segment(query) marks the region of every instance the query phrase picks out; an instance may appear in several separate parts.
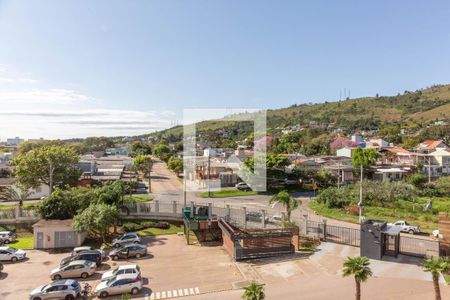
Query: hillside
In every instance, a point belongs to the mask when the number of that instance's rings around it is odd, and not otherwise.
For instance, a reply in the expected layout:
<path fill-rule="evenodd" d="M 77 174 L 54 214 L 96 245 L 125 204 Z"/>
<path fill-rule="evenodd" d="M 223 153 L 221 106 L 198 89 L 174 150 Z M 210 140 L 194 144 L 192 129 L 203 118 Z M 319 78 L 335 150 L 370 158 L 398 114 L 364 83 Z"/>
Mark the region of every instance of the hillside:
<path fill-rule="evenodd" d="M 406 91 L 396 96 L 381 96 L 350 99 L 334 102 L 327 102 L 315 104 L 300 104 L 285 108 L 267 111 L 267 125 L 270 133 L 278 133 L 280 128 L 285 128 L 296 125 L 302 127 L 311 127 L 322 128 L 323 132 L 316 130 L 318 135 L 331 132 L 336 129 L 342 129 L 345 134 L 360 130 L 376 130 L 397 125 L 406 128 L 421 128 L 438 119 L 450 119 L 450 85 L 437 85 L 432 87 L 415 91 Z M 228 132 L 227 138 L 233 140 L 242 139 L 252 131 L 252 124 L 243 124 L 227 121 L 210 120 L 197 123 L 197 131 L 212 134 L 219 129 L 224 129 Z M 147 135 L 167 139 L 171 141 L 179 141 L 182 135 L 182 126 L 172 128 Z"/>

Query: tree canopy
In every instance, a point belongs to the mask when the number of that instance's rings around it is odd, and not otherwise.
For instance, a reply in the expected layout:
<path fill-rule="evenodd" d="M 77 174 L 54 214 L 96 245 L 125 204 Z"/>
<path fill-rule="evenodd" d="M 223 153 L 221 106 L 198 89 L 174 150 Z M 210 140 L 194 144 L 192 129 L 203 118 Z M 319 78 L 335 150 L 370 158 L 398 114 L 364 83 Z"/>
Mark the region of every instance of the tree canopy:
<path fill-rule="evenodd" d="M 119 216 L 119 211 L 115 206 L 104 204 L 91 204 L 90 206 L 74 217 L 74 229 L 80 232 L 86 231 L 96 235 L 100 235 L 104 241 L 110 227 L 114 225 Z"/>
<path fill-rule="evenodd" d="M 71 185 L 75 183 L 81 174 L 78 164 L 79 157 L 70 146 L 46 146 L 38 147 L 16 157 L 12 162 L 15 166 L 14 175 L 19 184 L 27 189 L 31 188 L 35 189 L 39 187 L 43 184 L 49 186 L 51 192 L 55 185 L 62 188 L 67 185 Z"/>

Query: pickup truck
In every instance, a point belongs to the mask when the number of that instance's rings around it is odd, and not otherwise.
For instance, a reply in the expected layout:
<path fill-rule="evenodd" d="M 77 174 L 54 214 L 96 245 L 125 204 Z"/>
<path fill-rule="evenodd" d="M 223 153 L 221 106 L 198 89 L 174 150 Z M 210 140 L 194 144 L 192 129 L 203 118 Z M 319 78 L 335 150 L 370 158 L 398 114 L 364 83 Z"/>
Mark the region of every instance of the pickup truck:
<path fill-rule="evenodd" d="M 420 230 L 419 226 L 415 225 L 408 224 L 406 221 L 398 221 L 394 223 L 390 223 L 387 225 L 399 227 L 401 228 L 401 232 L 406 232 L 412 234 L 419 233 L 420 231 Z"/>

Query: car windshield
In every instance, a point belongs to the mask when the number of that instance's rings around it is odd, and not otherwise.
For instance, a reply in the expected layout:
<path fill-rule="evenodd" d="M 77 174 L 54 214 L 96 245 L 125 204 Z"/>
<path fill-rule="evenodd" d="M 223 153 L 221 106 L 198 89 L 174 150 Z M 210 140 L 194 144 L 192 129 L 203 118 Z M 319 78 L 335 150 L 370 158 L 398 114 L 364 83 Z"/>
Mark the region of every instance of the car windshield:
<path fill-rule="evenodd" d="M 9 247 L 8 250 L 12 252 L 16 252 L 19 250 L 13 247 Z"/>
<path fill-rule="evenodd" d="M 41 290 L 42 291 L 49 287 L 51 285 L 48 284 L 46 285 L 44 285 Z"/>
<path fill-rule="evenodd" d="M 106 281 L 108 282 L 106 282 L 108 286 L 111 286 L 116 280 L 115 276 L 114 278 L 112 278 L 108 280 Z"/>
<path fill-rule="evenodd" d="M 119 272 L 119 268 L 117 268 L 111 273 L 114 275 L 115 275 Z"/>

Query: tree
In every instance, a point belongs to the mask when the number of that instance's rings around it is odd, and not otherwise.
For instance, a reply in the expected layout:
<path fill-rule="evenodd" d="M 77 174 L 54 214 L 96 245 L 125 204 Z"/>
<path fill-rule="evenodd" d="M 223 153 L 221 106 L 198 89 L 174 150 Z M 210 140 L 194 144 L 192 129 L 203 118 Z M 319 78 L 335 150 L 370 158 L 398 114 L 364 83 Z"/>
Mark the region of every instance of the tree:
<path fill-rule="evenodd" d="M 168 162 L 168 168 L 174 172 L 178 175 L 183 171 L 183 160 L 180 158 L 171 157 Z"/>
<path fill-rule="evenodd" d="M 105 238 L 108 233 L 111 226 L 115 224 L 119 217 L 119 213 L 118 209 L 114 206 L 105 204 L 92 204 L 82 212 L 74 217 L 73 221 L 74 229 L 78 232 L 83 232 L 87 231 L 91 234 L 98 235 L 102 237 L 103 242 L 105 242 Z"/>
<path fill-rule="evenodd" d="M 81 174 L 78 164 L 79 157 L 71 147 L 63 146 L 43 146 L 34 149 L 26 153 L 15 158 L 12 162 L 15 166 L 14 173 L 16 179 L 20 185 L 27 189 L 31 188 L 35 189 L 44 184 L 49 186 L 51 194 L 55 186 L 63 187 L 66 185 L 70 185 L 75 183 Z"/>
<path fill-rule="evenodd" d="M 431 273 L 432 277 L 435 294 L 435 300 L 441 300 L 440 288 L 439 283 L 439 279 L 440 275 L 446 273 L 450 268 L 449 260 L 446 258 L 442 257 L 438 257 L 436 258 L 428 259 L 423 262 L 422 265 L 422 269 L 426 272 L 427 272 Z"/>
<path fill-rule="evenodd" d="M 139 141 L 133 142 L 129 149 L 129 156 L 134 157 L 135 157 L 138 155 L 148 155 L 152 154 L 152 150 L 149 144 Z"/>
<path fill-rule="evenodd" d="M 428 177 L 422 174 L 416 173 L 417 174 L 413 174 L 408 177 L 407 176 L 407 181 L 410 185 L 411 184 L 417 188 L 422 188 L 428 181 Z"/>
<path fill-rule="evenodd" d="M 264 286 L 260 284 L 254 283 L 253 283 L 248 286 L 244 287 L 244 292 L 242 296 L 243 299 L 248 300 L 261 300 L 265 299 Z"/>
<path fill-rule="evenodd" d="M 378 157 L 378 152 L 374 149 L 368 149 L 364 150 L 359 147 L 354 150 L 352 154 L 352 163 L 355 168 L 360 167 L 360 197 L 358 205 L 359 207 L 359 216 L 360 222 L 362 222 L 363 210 L 363 186 L 364 168 L 368 166 L 373 165 L 376 161 Z"/>
<path fill-rule="evenodd" d="M 56 188 L 51 194 L 43 199 L 38 205 L 37 209 L 41 216 L 45 219 L 60 219 L 58 220 L 70 219 L 76 214 L 79 207 L 65 192 L 58 188 Z"/>
<path fill-rule="evenodd" d="M 171 156 L 171 151 L 168 145 L 163 143 L 162 143 L 153 148 L 153 154 L 157 156 L 162 160 L 166 162 L 168 162 L 168 161 Z"/>
<path fill-rule="evenodd" d="M 144 174 L 144 177 L 148 176 L 148 188 L 150 193 L 151 191 L 151 169 L 153 165 L 153 162 L 150 156 L 146 155 L 140 155 L 136 156 L 133 162 L 133 164 L 136 169 Z"/>
<path fill-rule="evenodd" d="M 361 282 L 365 282 L 368 278 L 372 276 L 372 272 L 369 267 L 370 263 L 369 259 L 366 257 L 349 257 L 344 261 L 343 268 L 343 276 L 345 277 L 350 276 L 354 276 L 356 286 L 356 290 L 355 299 L 360 300 L 361 298 Z"/>
<path fill-rule="evenodd" d="M 287 221 L 290 222 L 291 220 L 291 212 L 296 209 L 299 205 L 299 200 L 296 199 L 290 196 L 288 192 L 286 190 L 282 190 L 277 194 L 272 197 L 269 202 L 269 204 L 280 203 L 285 207 L 287 216 Z"/>

